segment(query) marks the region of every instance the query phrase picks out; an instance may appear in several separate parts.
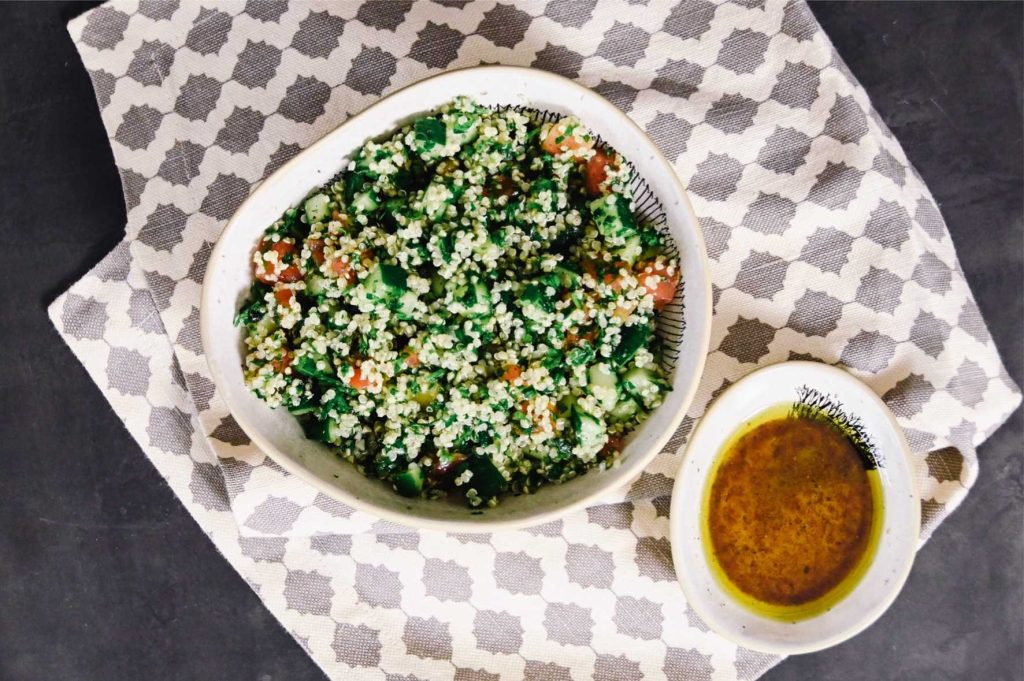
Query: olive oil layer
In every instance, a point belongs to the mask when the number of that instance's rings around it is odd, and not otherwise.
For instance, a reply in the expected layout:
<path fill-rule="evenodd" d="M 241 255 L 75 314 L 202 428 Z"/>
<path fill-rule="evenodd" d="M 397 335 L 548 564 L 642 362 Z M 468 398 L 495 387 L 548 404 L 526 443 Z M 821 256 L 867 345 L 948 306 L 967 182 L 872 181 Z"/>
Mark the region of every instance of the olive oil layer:
<path fill-rule="evenodd" d="M 718 457 L 704 499 L 704 545 L 716 578 L 737 601 L 762 615 L 791 621 L 825 612 L 852 590 L 866 569 L 876 544 L 882 519 L 881 490 L 877 471 L 866 469 L 856 449 L 838 429 L 823 420 L 793 416 L 786 404 L 761 413 L 731 438 Z"/>

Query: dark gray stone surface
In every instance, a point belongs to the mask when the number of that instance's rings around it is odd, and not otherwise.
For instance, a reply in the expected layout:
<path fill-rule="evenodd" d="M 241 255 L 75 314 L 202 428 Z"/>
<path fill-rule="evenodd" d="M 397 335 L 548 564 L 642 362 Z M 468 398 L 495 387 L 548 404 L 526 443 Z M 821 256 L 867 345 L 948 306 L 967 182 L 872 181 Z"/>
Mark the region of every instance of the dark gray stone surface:
<path fill-rule="evenodd" d="M 45 317 L 45 306 L 119 241 L 125 216 L 118 181 L 87 78 L 63 26 L 85 4 L 0 4 L 0 358 L 0 680 L 317 679 L 323 676 L 216 551 L 145 458 Z M 1021 4 L 869 3 L 814 3 L 813 8 L 938 198 L 959 248 L 961 261 L 1013 376 L 1022 381 L 1022 239 L 1022 8 Z M 788 660 L 768 674 L 767 679 L 1009 679 L 1022 677 L 1022 497 L 1021 441 L 1024 424 L 1020 412 L 980 450 L 982 476 L 966 502 L 923 549 L 905 591 L 890 612 L 864 634 L 830 651 Z"/>

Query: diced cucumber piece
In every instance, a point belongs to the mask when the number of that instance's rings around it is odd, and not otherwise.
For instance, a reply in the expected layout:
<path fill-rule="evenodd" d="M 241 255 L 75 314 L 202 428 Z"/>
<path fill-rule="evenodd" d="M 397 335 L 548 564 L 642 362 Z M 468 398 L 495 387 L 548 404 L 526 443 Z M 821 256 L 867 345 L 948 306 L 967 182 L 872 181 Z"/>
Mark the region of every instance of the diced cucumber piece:
<path fill-rule="evenodd" d="M 318 405 L 311 403 L 305 403 L 303 404 L 290 406 L 287 408 L 290 414 L 297 416 L 311 413 L 315 411 L 319 408 Z"/>
<path fill-rule="evenodd" d="M 641 231 L 640 236 L 642 249 L 640 257 L 642 261 L 654 260 L 659 255 L 663 254 L 665 250 L 665 246 L 660 235 L 656 229 L 648 227 Z"/>
<path fill-rule="evenodd" d="M 430 292 L 433 297 L 438 298 L 444 294 L 445 288 L 446 280 L 438 274 L 434 274 L 431 278 L 430 287 Z"/>
<path fill-rule="evenodd" d="M 635 220 L 629 207 L 628 199 L 613 193 L 594 200 L 589 205 L 594 221 L 600 234 L 614 243 L 621 244 L 636 233 Z"/>
<path fill-rule="evenodd" d="M 377 196 L 375 192 L 372 190 L 356 194 L 353 198 L 351 204 L 352 209 L 358 213 L 370 213 L 376 210 L 379 204 Z"/>
<path fill-rule="evenodd" d="M 524 305 L 532 305 L 545 312 L 549 312 L 553 311 L 553 300 L 546 294 L 545 287 L 537 283 L 530 283 L 524 288 L 519 301 Z"/>
<path fill-rule="evenodd" d="M 268 311 L 260 320 L 253 324 L 249 325 L 250 335 L 256 338 L 264 338 L 268 336 L 277 329 L 277 324 L 273 315 Z"/>
<path fill-rule="evenodd" d="M 435 402 L 440 392 L 439 385 L 435 383 L 428 385 L 413 384 L 414 388 L 409 389 L 409 398 L 414 401 L 425 407 Z"/>
<path fill-rule="evenodd" d="M 377 478 L 385 478 L 395 473 L 404 468 L 406 464 L 404 460 L 398 459 L 393 460 L 382 454 L 378 454 L 374 457 L 373 464 L 373 471 Z"/>
<path fill-rule="evenodd" d="M 427 117 L 416 121 L 414 125 L 415 136 L 418 142 L 421 141 L 431 144 L 445 144 L 447 136 L 447 128 L 443 122 L 437 118 L 431 117 Z"/>
<path fill-rule="evenodd" d="M 475 489 L 479 498 L 486 500 L 497 496 L 507 490 L 508 486 L 507 481 L 489 457 L 472 457 L 469 463 L 469 470 L 473 472 L 470 481 L 462 487 L 469 489 Z"/>
<path fill-rule="evenodd" d="M 400 266 L 387 264 L 380 264 L 379 269 L 382 283 L 386 286 L 395 291 L 404 291 L 407 287 L 407 273 Z"/>
<path fill-rule="evenodd" d="M 322 222 L 326 220 L 330 213 L 329 208 L 330 199 L 326 194 L 318 193 L 308 198 L 304 204 L 304 210 L 308 224 L 312 225 L 317 222 Z"/>
<path fill-rule="evenodd" d="M 436 243 L 438 251 L 445 262 L 451 262 L 454 251 L 455 240 L 453 234 L 446 234 L 441 236 L 436 237 Z"/>
<path fill-rule="evenodd" d="M 392 478 L 395 490 L 400 494 L 407 497 L 418 497 L 422 493 L 424 478 L 423 470 L 416 462 L 410 462 L 405 471 L 395 474 Z"/>
<path fill-rule="evenodd" d="M 537 275 L 535 279 L 537 283 L 546 288 L 549 287 L 556 289 L 561 286 L 561 279 L 557 273 L 553 272 L 546 272 Z"/>
<path fill-rule="evenodd" d="M 305 434 L 311 439 L 330 444 L 339 444 L 342 440 L 341 432 L 339 424 L 333 419 L 329 417 L 324 417 L 320 420 L 312 419 L 304 426 Z"/>
<path fill-rule="evenodd" d="M 581 280 L 581 274 L 570 266 L 564 263 L 556 266 L 553 271 L 557 275 L 562 286 L 569 288 L 576 288 L 579 284 Z"/>
<path fill-rule="evenodd" d="M 372 180 L 372 175 L 368 172 L 364 170 L 355 170 L 357 171 L 346 173 L 344 181 L 344 197 L 347 202 L 351 202 L 357 194 L 361 192 L 366 185 Z"/>
<path fill-rule="evenodd" d="M 418 119 L 413 125 L 413 149 L 425 160 L 432 160 L 443 155 L 446 146 L 448 130 L 446 125 L 439 119 L 432 117 Z"/>
<path fill-rule="evenodd" d="M 619 343 L 613 351 L 611 357 L 612 361 L 616 364 L 620 366 L 627 364 L 635 356 L 639 349 L 645 345 L 649 341 L 652 334 L 650 327 L 643 324 L 633 324 L 635 325 L 622 327 Z"/>
<path fill-rule="evenodd" d="M 483 261 L 494 261 L 501 257 L 502 253 L 502 248 L 491 239 L 487 239 L 480 244 L 474 249 L 474 253 Z"/>
<path fill-rule="evenodd" d="M 328 418 L 325 423 L 325 431 L 328 443 L 336 444 L 340 444 L 343 438 L 340 424 L 334 419 Z"/>
<path fill-rule="evenodd" d="M 633 398 L 625 398 L 617 403 L 609 413 L 610 420 L 617 423 L 622 423 L 628 421 L 638 413 L 639 409 L 638 403 Z"/>
<path fill-rule="evenodd" d="M 618 400 L 617 378 L 615 374 L 607 364 L 601 363 L 591 367 L 589 371 L 589 389 L 591 393 L 598 401 L 602 409 L 609 411 L 614 408 Z"/>
<path fill-rule="evenodd" d="M 476 114 L 471 114 L 463 112 L 454 112 L 451 116 L 448 126 L 448 140 L 452 141 L 461 146 L 473 141 L 477 137 L 480 120 Z"/>
<path fill-rule="evenodd" d="M 407 290 L 407 273 L 399 266 L 382 263 L 376 266 L 364 282 L 364 286 L 370 295 L 380 300 L 388 300 L 397 298 Z"/>
<path fill-rule="evenodd" d="M 475 280 L 465 287 L 460 299 L 465 307 L 465 314 L 469 316 L 479 317 L 489 314 L 491 310 L 490 292 L 486 286 L 478 280 Z"/>
<path fill-rule="evenodd" d="M 627 237 L 624 245 L 617 250 L 619 257 L 631 266 L 635 264 L 643 249 L 640 235 L 637 234 L 632 236 Z"/>
<path fill-rule="evenodd" d="M 578 444 L 588 451 L 595 451 L 604 445 L 607 440 L 605 425 L 600 419 L 576 407 L 573 411 L 572 420 Z"/>
<path fill-rule="evenodd" d="M 314 270 L 307 274 L 305 281 L 307 294 L 314 296 L 319 296 L 326 295 L 330 283 L 327 278 L 323 276 Z"/>
<path fill-rule="evenodd" d="M 623 386 L 630 393 L 643 402 L 644 406 L 652 404 L 665 388 L 664 383 L 650 371 L 646 369 L 635 367 L 625 373 L 622 380 Z"/>
<path fill-rule="evenodd" d="M 321 357 L 317 357 L 310 354 L 303 354 L 297 357 L 291 366 L 299 374 L 330 384 L 335 385 L 341 383 L 335 374 L 333 365 L 329 358 Z"/>
<path fill-rule="evenodd" d="M 308 439 L 321 442 L 325 441 L 323 422 L 316 418 L 309 418 L 305 419 L 299 419 L 305 435 Z"/>

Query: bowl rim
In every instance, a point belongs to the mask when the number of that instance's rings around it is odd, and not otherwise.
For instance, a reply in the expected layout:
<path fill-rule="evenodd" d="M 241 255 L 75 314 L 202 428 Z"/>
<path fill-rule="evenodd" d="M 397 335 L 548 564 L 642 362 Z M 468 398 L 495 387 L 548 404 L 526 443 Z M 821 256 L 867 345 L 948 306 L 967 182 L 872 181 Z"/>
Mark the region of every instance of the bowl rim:
<path fill-rule="evenodd" d="M 657 163 L 662 166 L 680 199 L 680 207 L 693 227 L 694 246 L 701 272 L 691 277 L 701 282 L 704 295 L 686 306 L 703 311 L 705 322 L 699 325 L 693 378 L 664 431 L 656 437 L 647 452 L 635 453 L 637 474 L 614 485 L 601 487 L 571 503 L 518 518 L 499 518 L 464 520 L 430 518 L 381 507 L 358 498 L 340 487 L 329 484 L 304 466 L 282 453 L 232 404 L 227 391 L 219 391 L 224 404 L 243 431 L 261 451 L 283 469 L 324 494 L 362 512 L 409 528 L 473 534 L 532 527 L 556 520 L 594 504 L 611 491 L 623 487 L 638 476 L 657 455 L 678 427 L 688 410 L 699 387 L 706 363 L 713 321 L 712 293 L 706 246 L 701 227 L 687 192 L 672 164 L 642 128 L 616 106 L 591 89 L 563 76 L 531 67 L 496 64 L 487 64 L 448 70 L 407 84 L 387 94 L 362 110 L 348 117 L 259 182 L 235 210 L 219 234 L 208 261 L 209 265 L 219 262 L 226 235 L 238 224 L 240 215 L 256 196 L 274 186 L 276 179 L 285 175 L 315 149 L 356 121 L 371 117 L 398 93 L 471 71 L 486 72 L 495 79 L 517 75 L 553 81 L 560 86 L 598 98 L 608 104 L 608 111 L 618 118 L 621 124 L 630 127 L 647 142 Z M 210 316 L 212 289 L 210 277 L 204 277 L 199 308 L 200 334 L 204 349 L 204 358 L 216 387 L 227 383 L 212 352 L 205 351 L 213 334 Z"/>
<path fill-rule="evenodd" d="M 724 638 L 749 649 L 771 654 L 788 655 L 811 653 L 835 646 L 861 633 L 885 613 L 899 595 L 908 578 L 916 558 L 919 541 L 910 542 L 894 556 L 900 563 L 896 575 L 885 584 L 884 596 L 871 607 L 863 609 L 860 615 L 834 635 L 805 642 L 771 642 L 753 634 L 740 632 L 721 626 L 715 612 L 705 609 L 701 601 L 692 590 L 696 585 L 684 576 L 686 562 L 680 559 L 684 546 L 692 546 L 692 542 L 679 538 L 683 531 L 679 507 L 682 503 L 684 480 L 688 469 L 687 464 L 693 455 L 690 445 L 697 440 L 709 414 L 722 405 L 727 394 L 734 393 L 752 377 L 762 380 L 776 372 L 798 370 L 808 377 L 808 383 L 817 373 L 843 384 L 843 389 L 859 392 L 876 406 L 885 418 L 884 423 L 893 433 L 899 449 L 890 456 L 900 456 L 898 465 L 906 467 L 907 490 L 899 490 L 910 495 L 910 520 L 913 537 L 920 538 L 921 519 L 920 496 L 912 462 L 912 454 L 902 428 L 891 410 L 871 387 L 840 367 L 815 361 L 792 360 L 778 362 L 752 371 L 730 386 L 710 404 L 690 435 L 673 486 L 668 534 L 678 583 L 689 605 L 708 626 L 713 631 Z M 698 473 L 705 479 L 703 487 L 714 468 L 710 466 Z M 713 461 L 718 455 L 717 450 L 708 460 Z"/>

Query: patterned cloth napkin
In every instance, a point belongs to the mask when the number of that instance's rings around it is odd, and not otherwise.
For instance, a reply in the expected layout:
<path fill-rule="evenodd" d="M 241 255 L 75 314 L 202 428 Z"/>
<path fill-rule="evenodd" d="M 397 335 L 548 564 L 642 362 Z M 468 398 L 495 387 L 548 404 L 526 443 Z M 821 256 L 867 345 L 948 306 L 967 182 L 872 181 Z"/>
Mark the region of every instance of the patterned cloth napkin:
<path fill-rule="evenodd" d="M 126 239 L 50 308 L 51 318 L 145 452 L 213 542 L 330 678 L 754 679 L 779 659 L 738 648 L 713 634 L 688 607 L 674 579 L 666 531 L 670 489 L 685 438 L 711 398 L 756 367 L 798 357 L 843 365 L 874 388 L 897 414 L 911 441 L 923 503 L 925 538 L 963 498 L 977 476 L 975 449 L 1019 403 L 958 265 L 951 239 L 930 194 L 802 1 L 768 0 L 721 4 L 706 2 L 558 0 L 519 3 L 377 0 L 327 4 L 267 2 L 229 3 L 128 0 L 106 4 L 72 21 L 68 28 L 91 76 L 122 180 L 129 212 Z M 714 289 L 715 321 L 706 373 L 684 424 L 640 478 L 602 505 L 535 529 L 490 535 L 451 535 L 407 531 L 336 503 L 288 475 L 252 446 L 222 404 L 207 371 L 198 332 L 198 303 L 205 266 L 221 228 L 254 184 L 335 126 L 390 91 L 435 72 L 483 62 L 530 65 L 572 77 L 608 98 L 648 131 L 687 183 L 707 241 Z"/>

